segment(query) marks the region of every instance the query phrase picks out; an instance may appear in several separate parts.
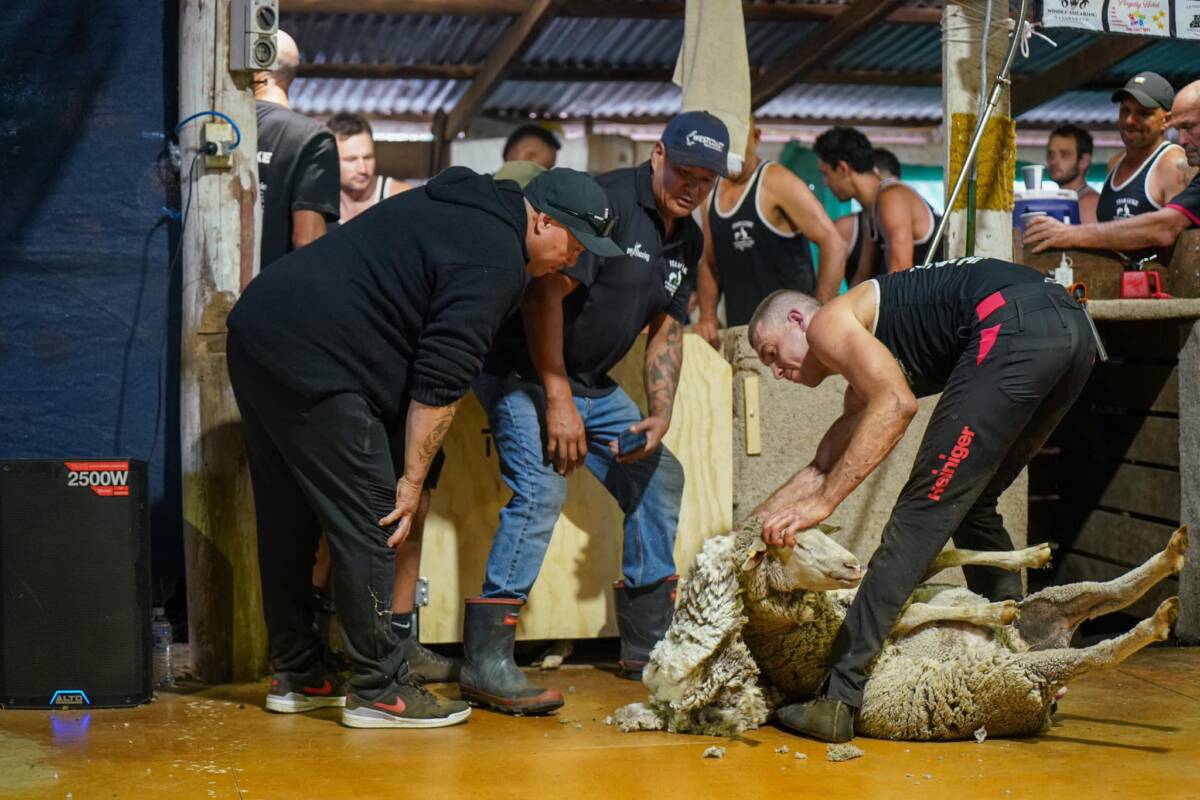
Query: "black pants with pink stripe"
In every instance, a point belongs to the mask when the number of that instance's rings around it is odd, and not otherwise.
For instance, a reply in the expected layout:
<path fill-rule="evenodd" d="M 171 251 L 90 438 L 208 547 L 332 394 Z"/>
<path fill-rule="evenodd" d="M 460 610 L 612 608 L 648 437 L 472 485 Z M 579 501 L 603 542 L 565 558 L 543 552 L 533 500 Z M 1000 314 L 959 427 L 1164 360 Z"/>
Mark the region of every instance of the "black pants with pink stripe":
<path fill-rule="evenodd" d="M 1003 302 L 996 298 L 980 306 L 980 319 L 946 384 L 926 430 L 915 463 L 833 646 L 825 694 L 860 708 L 867 667 L 879 650 L 899 611 L 949 538 L 961 549 L 996 551 L 1013 549 L 997 507 L 997 499 L 1041 447 L 1082 390 L 1094 362 L 1095 345 L 1083 310 L 1059 285 L 1028 284 L 1001 291 Z M 1020 575 L 991 568 L 965 568 L 970 589 L 995 601 L 1021 596 Z"/>

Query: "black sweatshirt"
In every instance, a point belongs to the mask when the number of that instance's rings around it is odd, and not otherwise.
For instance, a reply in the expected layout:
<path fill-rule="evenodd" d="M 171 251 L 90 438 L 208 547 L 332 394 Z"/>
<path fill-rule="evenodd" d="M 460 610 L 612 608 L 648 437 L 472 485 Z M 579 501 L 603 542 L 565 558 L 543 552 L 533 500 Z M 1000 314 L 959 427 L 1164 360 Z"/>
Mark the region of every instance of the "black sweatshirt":
<path fill-rule="evenodd" d="M 423 187 L 385 200 L 311 244 L 282 258 L 251 282 L 229 316 L 228 328 L 248 354 L 287 386 L 313 400 L 343 392 L 361 393 L 387 423 L 396 424 L 410 398 L 431 406 L 446 406 L 464 395 L 479 371 L 497 328 L 518 307 L 526 282 L 526 214 L 523 196 L 515 183 L 499 182 L 459 167 L 447 169 Z"/>

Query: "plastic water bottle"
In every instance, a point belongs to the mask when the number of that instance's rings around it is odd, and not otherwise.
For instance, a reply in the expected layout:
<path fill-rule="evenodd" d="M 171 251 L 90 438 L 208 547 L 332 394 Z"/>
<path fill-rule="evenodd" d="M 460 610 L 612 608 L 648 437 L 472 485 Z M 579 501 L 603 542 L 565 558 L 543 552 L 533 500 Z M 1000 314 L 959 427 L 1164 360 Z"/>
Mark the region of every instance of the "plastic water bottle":
<path fill-rule="evenodd" d="M 155 686 L 164 687 L 171 687 L 174 683 L 174 678 L 172 666 L 172 627 L 170 621 L 166 618 L 163 607 L 153 607 L 151 628 L 153 643 L 153 678 Z"/>

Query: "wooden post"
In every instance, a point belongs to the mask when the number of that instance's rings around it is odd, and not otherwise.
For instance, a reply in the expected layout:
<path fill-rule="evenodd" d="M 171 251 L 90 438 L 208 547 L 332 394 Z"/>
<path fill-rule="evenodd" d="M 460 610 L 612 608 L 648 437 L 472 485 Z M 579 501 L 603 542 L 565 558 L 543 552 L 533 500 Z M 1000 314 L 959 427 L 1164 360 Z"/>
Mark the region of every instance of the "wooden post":
<path fill-rule="evenodd" d="M 986 0 L 953 0 L 945 4 L 943 20 L 943 94 L 944 124 L 947 147 L 946 194 L 947 198 L 964 162 L 977 119 L 980 89 L 981 32 Z M 1011 260 L 1012 256 L 1012 187 L 1016 156 L 1015 126 L 1010 116 L 1010 94 L 1006 91 L 1002 95 L 990 121 L 978 155 L 978 180 L 975 255 Z M 1008 48 L 1008 32 L 1002 21 L 1009 16 L 1009 3 L 992 0 L 992 22 L 988 45 L 987 92 L 1002 67 Z M 944 253 L 948 258 L 965 254 L 966 222 L 965 208 L 967 192 L 965 187 L 954 209 L 944 209 L 950 216 L 945 237 Z"/>
<path fill-rule="evenodd" d="M 180 0 L 180 119 L 211 108 L 230 116 L 241 130 L 241 142 L 233 152 L 233 169 L 207 171 L 202 156 L 196 159 L 205 117 L 189 124 L 181 132 L 183 200 L 187 214 L 183 233 L 180 409 L 183 495 L 183 521 L 187 579 L 191 669 L 197 679 L 207 682 L 256 680 L 266 669 L 266 638 L 261 606 L 253 506 L 236 405 L 229 384 L 225 361 L 225 320 L 241 290 L 258 269 L 256 119 L 249 74 L 231 75 L 228 68 L 229 0 Z"/>

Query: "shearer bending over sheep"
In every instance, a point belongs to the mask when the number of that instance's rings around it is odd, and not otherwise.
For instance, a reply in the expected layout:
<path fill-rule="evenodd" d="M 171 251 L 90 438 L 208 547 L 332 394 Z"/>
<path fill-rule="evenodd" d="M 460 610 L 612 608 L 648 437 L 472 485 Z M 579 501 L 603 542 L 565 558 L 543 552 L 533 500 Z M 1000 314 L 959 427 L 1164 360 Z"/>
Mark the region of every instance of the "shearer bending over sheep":
<path fill-rule="evenodd" d="M 836 743 L 853 739 L 855 715 L 861 707 L 867 667 L 878 653 L 900 610 L 949 538 L 960 548 L 982 551 L 1013 550 L 996 501 L 1045 441 L 1084 386 L 1094 362 L 1095 345 L 1085 313 L 1068 292 L 1033 269 L 1005 261 L 971 257 L 873 278 L 823 306 L 807 295 L 781 289 L 764 300 L 749 323 L 750 344 L 778 378 L 814 387 L 831 374 L 842 374 L 848 382 L 843 411 L 820 442 L 814 460 L 769 497 L 754 514 L 762 519 L 766 544 L 793 546 L 795 533 L 820 524 L 879 465 L 903 435 L 917 409 L 916 398 L 941 392 L 908 480 L 899 497 L 856 596 L 835 639 L 818 698 L 778 709 L 776 719 L 796 733 Z M 1020 576 L 985 567 L 965 568 L 969 589 L 994 601 L 1020 598 Z"/>

